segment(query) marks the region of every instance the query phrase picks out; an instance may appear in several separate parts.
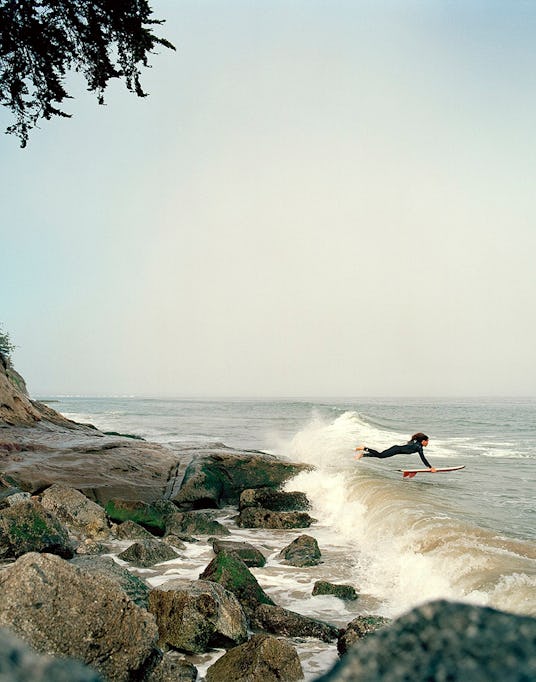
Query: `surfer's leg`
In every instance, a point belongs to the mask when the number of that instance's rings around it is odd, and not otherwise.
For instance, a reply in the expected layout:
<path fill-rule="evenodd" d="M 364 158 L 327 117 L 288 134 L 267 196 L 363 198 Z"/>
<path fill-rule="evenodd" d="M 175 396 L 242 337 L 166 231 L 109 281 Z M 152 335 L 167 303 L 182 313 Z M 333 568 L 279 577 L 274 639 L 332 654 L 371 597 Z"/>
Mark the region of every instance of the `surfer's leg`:
<path fill-rule="evenodd" d="M 373 456 L 375 456 L 381 458 L 387 458 L 403 453 L 402 446 L 396 445 L 395 445 Z"/>
<path fill-rule="evenodd" d="M 381 453 L 376 450 L 366 447 L 365 446 L 363 454 L 363 457 L 382 457 L 382 453 Z"/>

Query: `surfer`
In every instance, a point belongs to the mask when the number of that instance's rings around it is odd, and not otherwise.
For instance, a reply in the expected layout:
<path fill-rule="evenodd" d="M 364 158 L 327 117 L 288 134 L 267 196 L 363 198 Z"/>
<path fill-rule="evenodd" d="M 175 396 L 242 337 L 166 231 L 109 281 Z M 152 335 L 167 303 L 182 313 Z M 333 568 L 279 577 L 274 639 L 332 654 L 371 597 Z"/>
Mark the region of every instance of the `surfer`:
<path fill-rule="evenodd" d="M 429 437 L 423 433 L 419 432 L 411 436 L 411 439 L 404 445 L 395 445 L 385 450 L 380 452 L 366 446 L 359 446 L 355 448 L 356 453 L 355 458 L 360 459 L 363 457 L 388 458 L 400 454 L 409 454 L 418 453 L 423 463 L 431 472 L 436 473 L 436 469 L 427 461 L 422 448 L 428 446 L 429 442 Z"/>

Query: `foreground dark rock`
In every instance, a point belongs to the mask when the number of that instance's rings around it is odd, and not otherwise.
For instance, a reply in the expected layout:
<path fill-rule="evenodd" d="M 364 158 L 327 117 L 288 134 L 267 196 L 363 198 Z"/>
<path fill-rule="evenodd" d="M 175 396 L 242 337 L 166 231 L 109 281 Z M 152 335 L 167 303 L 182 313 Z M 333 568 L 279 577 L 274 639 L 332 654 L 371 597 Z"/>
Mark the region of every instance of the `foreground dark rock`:
<path fill-rule="evenodd" d="M 229 540 L 221 540 L 217 538 L 212 538 L 208 540 L 212 543 L 213 551 L 217 554 L 222 551 L 226 551 L 236 556 L 244 562 L 249 567 L 263 567 L 266 563 L 266 558 L 259 550 L 249 543 Z"/>
<path fill-rule="evenodd" d="M 237 452 L 223 446 L 195 458 L 188 466 L 179 492 L 172 499 L 180 509 L 220 508 L 226 505 L 237 505 L 242 491 L 248 488 L 258 488 L 265 487 L 276 488 L 302 471 L 309 470 L 310 466 L 283 460 L 271 455 L 255 451 Z"/>
<path fill-rule="evenodd" d="M 209 647 L 232 646 L 247 641 L 247 624 L 245 615 L 236 597 L 217 583 L 202 580 L 196 581 L 172 580 L 159 587 L 152 590 L 149 599 L 149 611 L 155 615 L 160 635 L 160 645 L 169 645 L 177 649 L 190 653 L 201 653 L 207 651 Z"/>
<path fill-rule="evenodd" d="M 337 627 L 315 619 L 307 617 L 281 607 L 262 604 L 256 609 L 251 621 L 252 627 L 258 628 L 270 633 L 290 637 L 314 637 L 326 642 L 330 642 L 338 638 L 339 632 Z"/>
<path fill-rule="evenodd" d="M 347 651 L 354 643 L 390 623 L 389 619 L 379 616 L 372 616 L 358 616 L 348 624 L 346 628 L 341 630 L 337 643 L 337 649 L 340 656 L 344 655 Z"/>
<path fill-rule="evenodd" d="M 438 601 L 421 606 L 398 619 L 390 626 L 370 635 L 351 649 L 331 671 L 317 680 L 317 682 L 348 682 L 356 680 L 363 682 L 405 682 L 409 680 L 447 680 L 451 682 L 527 682 L 536 678 L 536 619 L 504 613 L 488 608 Z"/>
<path fill-rule="evenodd" d="M 81 569 L 95 576 L 103 576 L 115 582 L 135 604 L 143 608 L 147 608 L 150 589 L 143 580 L 135 575 L 127 569 L 119 565 L 110 557 L 79 556 L 71 560 L 71 563 Z"/>
<path fill-rule="evenodd" d="M 249 507 L 259 507 L 273 511 L 306 511 L 310 509 L 310 504 L 305 493 L 294 491 L 289 492 L 277 490 L 270 488 L 261 488 L 257 489 L 246 489 L 240 494 L 239 507 L 240 511 Z"/>
<path fill-rule="evenodd" d="M 349 585 L 334 584 L 327 581 L 316 581 L 312 591 L 312 596 L 323 595 L 330 595 L 335 596 L 343 600 L 349 600 L 347 601 L 357 600 L 359 595 L 353 586 Z"/>
<path fill-rule="evenodd" d="M 307 535 L 301 535 L 293 541 L 281 551 L 279 555 L 287 564 L 298 567 L 306 567 L 315 566 L 321 563 L 321 553 L 316 539 Z"/>
<path fill-rule="evenodd" d="M 285 512 L 278 512 L 256 507 L 247 507 L 240 512 L 237 521 L 238 526 L 244 528 L 290 529 L 295 528 L 308 528 L 315 520 L 306 512 L 295 511 Z"/>
<path fill-rule="evenodd" d="M 151 667 L 157 654 L 155 647 L 158 631 L 152 615 L 135 605 L 115 583 L 101 576 L 94 576 L 54 555 L 30 553 L 20 558 L 12 565 L 0 572 L 0 626 L 8 627 L 39 652 L 77 658 L 94 667 L 107 679 L 119 682 L 126 682 L 140 675 L 145 668 Z"/>
<path fill-rule="evenodd" d="M 261 587 L 244 562 L 233 554 L 226 551 L 220 551 L 199 577 L 203 580 L 207 580 L 221 584 L 224 588 L 234 594 L 249 617 L 261 603 L 274 605 L 274 603 Z"/>
<path fill-rule="evenodd" d="M 56 554 L 65 558 L 71 558 L 73 554 L 73 547 L 66 528 L 61 524 L 57 517 L 49 512 L 34 498 L 11 506 L 6 509 L 0 510 L 0 558 L 16 558 L 28 552 L 46 552 Z"/>
<path fill-rule="evenodd" d="M 146 568 L 179 557 L 179 554 L 169 545 L 161 541 L 154 539 L 143 539 L 134 543 L 118 555 L 118 558 L 131 563 L 135 566 Z"/>
<path fill-rule="evenodd" d="M 255 681 L 270 682 L 293 682 L 303 679 L 303 672 L 298 655 L 294 647 L 289 643 L 267 635 L 254 635 L 250 641 L 229 651 L 208 668 L 205 682 L 251 682 Z"/>
<path fill-rule="evenodd" d="M 78 491 L 63 484 L 54 484 L 40 495 L 40 501 L 44 508 L 56 515 L 59 520 L 72 532 L 77 535 L 82 535 L 89 538 L 101 539 L 109 537 L 109 527 L 104 509 Z"/>
<path fill-rule="evenodd" d="M 59 659 L 37 654 L 23 641 L 7 630 L 0 628 L 0 679 L 5 682 L 103 682 L 99 674 L 94 670 L 72 659 Z"/>

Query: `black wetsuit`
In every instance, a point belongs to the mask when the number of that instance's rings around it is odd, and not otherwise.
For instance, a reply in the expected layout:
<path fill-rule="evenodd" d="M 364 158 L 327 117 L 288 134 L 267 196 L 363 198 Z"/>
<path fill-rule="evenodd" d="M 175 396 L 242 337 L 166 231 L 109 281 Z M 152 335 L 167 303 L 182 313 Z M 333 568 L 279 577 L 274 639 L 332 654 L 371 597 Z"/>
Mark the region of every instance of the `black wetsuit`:
<path fill-rule="evenodd" d="M 431 468 L 432 467 L 425 457 L 422 444 L 415 440 L 414 440 L 404 445 L 395 445 L 381 452 L 372 449 L 367 447 L 364 451 L 364 457 L 386 458 L 401 454 L 409 454 L 418 453 L 422 461 L 426 467 Z"/>

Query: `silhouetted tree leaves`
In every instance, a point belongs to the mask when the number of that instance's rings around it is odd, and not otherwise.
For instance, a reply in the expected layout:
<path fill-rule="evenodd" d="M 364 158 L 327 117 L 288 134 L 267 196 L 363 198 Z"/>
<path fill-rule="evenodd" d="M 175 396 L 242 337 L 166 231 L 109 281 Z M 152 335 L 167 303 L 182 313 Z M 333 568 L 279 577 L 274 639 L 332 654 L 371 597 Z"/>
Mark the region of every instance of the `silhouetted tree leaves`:
<path fill-rule="evenodd" d="M 146 0 L 0 0 L 0 103 L 13 111 L 16 122 L 5 131 L 19 136 L 22 147 L 26 146 L 30 131 L 41 118 L 49 119 L 53 116 L 70 117 L 58 106 L 70 96 L 63 85 L 67 71 L 74 70 L 83 74 L 90 91 L 95 91 L 99 103 L 104 103 L 104 91 L 111 78 L 123 79 L 127 88 L 141 97 L 146 95 L 140 83 L 141 66 L 148 67 L 148 55 L 158 46 L 175 49 L 171 43 L 153 34 L 153 27 L 164 22 L 153 18 L 153 12 Z"/>

